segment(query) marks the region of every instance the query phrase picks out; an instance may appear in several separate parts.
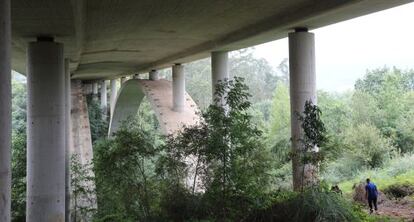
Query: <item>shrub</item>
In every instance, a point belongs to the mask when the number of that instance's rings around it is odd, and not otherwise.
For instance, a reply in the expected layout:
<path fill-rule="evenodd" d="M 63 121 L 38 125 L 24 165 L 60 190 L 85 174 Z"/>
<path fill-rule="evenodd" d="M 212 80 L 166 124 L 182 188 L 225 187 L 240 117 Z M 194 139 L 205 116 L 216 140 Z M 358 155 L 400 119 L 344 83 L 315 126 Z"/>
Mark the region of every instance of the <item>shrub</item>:
<path fill-rule="evenodd" d="M 257 222 L 270 222 L 275 221 L 282 222 L 287 221 L 304 222 L 315 221 L 313 222 L 332 221 L 361 221 L 352 204 L 344 199 L 338 194 L 330 191 L 325 187 L 316 187 L 306 190 L 302 193 L 282 193 L 277 195 L 274 202 L 267 208 L 255 211 L 242 221 Z"/>
<path fill-rule="evenodd" d="M 392 145 L 389 139 L 383 137 L 379 130 L 374 126 L 370 124 L 363 123 L 356 126 L 348 128 L 346 132 L 345 143 L 347 147 L 348 153 L 350 157 L 359 161 L 364 165 L 360 167 L 378 168 L 382 166 L 394 153 L 395 149 Z"/>
<path fill-rule="evenodd" d="M 384 189 L 384 192 L 388 197 L 393 198 L 401 198 L 414 194 L 414 185 L 406 183 L 402 184 L 394 184 L 389 186 L 388 188 Z"/>

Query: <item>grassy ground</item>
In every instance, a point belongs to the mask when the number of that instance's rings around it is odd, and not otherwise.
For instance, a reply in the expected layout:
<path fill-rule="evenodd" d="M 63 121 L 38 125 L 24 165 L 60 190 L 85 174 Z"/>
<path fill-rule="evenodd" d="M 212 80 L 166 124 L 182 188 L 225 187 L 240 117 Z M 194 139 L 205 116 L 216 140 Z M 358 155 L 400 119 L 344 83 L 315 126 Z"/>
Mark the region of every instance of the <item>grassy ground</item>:
<path fill-rule="evenodd" d="M 378 189 L 382 190 L 393 184 L 400 184 L 407 183 L 414 184 L 414 155 L 410 155 L 398 158 L 389 161 L 384 168 L 373 170 L 368 170 L 359 172 L 356 177 L 350 180 L 339 183 L 339 186 L 346 195 L 352 193 L 352 189 L 353 185 L 362 182 L 364 182 L 366 178 L 371 178 L 371 181 L 377 185 Z"/>
<path fill-rule="evenodd" d="M 404 183 L 414 184 L 414 155 L 407 155 L 407 156 L 396 158 L 388 162 L 383 168 L 374 170 L 366 170 L 358 172 L 354 178 L 349 180 L 344 181 L 338 184 L 342 190 L 346 198 L 351 199 L 353 191 L 352 187 L 356 184 L 361 182 L 365 182 L 365 178 L 370 178 L 377 186 L 379 190 L 383 190 L 391 185 L 398 184 L 406 184 Z M 393 222 L 408 221 L 403 219 L 381 215 L 382 216 L 374 215 L 368 215 L 364 221 L 369 222 Z M 366 205 L 361 207 L 366 208 Z"/>

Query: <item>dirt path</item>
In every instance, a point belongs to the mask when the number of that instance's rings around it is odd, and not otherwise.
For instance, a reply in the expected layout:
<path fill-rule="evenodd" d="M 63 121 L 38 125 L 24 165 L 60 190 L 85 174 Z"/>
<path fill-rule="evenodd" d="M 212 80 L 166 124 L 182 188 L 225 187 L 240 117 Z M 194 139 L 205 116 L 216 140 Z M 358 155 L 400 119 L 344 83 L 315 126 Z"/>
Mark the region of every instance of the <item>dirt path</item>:
<path fill-rule="evenodd" d="M 397 200 L 388 200 L 378 205 L 379 209 L 377 213 L 378 215 L 387 216 L 398 219 L 402 219 L 404 221 L 414 222 L 414 201 L 413 199 L 405 198 L 407 199 Z"/>

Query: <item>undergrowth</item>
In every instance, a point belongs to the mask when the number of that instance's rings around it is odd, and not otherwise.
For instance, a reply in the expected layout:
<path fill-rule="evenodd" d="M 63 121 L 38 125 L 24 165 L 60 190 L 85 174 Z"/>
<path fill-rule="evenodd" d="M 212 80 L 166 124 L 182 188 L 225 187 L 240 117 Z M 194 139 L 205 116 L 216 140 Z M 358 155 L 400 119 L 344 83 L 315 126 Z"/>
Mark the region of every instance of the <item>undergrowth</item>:
<path fill-rule="evenodd" d="M 367 170 L 360 171 L 356 173 L 353 179 L 346 180 L 339 183 L 340 187 L 344 193 L 349 194 L 353 192 L 352 188 L 355 184 L 359 183 L 367 178 L 371 178 L 371 179 L 377 186 L 381 190 L 385 189 L 390 186 L 396 184 L 414 184 L 414 154 L 412 155 L 408 155 L 398 158 L 391 160 L 382 168 Z M 330 182 L 328 178 L 328 182 Z"/>
<path fill-rule="evenodd" d="M 346 200 L 336 193 L 329 191 L 326 186 L 324 186 L 309 189 L 302 193 L 286 192 L 276 194 L 272 203 L 269 207 L 255 211 L 242 221 L 263 222 L 282 221 L 306 222 L 310 221 L 319 222 L 338 221 L 336 222 L 347 221 L 365 221 L 366 215 L 359 207 L 355 207 L 352 203 Z"/>

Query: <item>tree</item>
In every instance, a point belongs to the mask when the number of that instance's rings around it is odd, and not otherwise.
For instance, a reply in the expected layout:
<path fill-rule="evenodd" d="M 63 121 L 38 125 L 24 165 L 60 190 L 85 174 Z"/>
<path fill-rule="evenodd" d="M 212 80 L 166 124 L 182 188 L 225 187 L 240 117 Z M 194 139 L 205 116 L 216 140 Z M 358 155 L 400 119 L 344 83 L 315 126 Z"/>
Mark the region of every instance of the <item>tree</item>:
<path fill-rule="evenodd" d="M 280 81 L 277 85 L 272 102 L 270 123 L 269 130 L 267 137 L 267 142 L 272 152 L 275 159 L 278 160 L 278 165 L 283 164 L 289 161 L 289 155 L 291 147 L 290 138 L 290 101 L 289 90 L 287 86 Z"/>
<path fill-rule="evenodd" d="M 409 135 L 402 135 L 403 130 L 399 132 L 397 124 L 401 124 L 401 117 L 407 115 L 412 107 L 408 98 L 413 91 L 412 83 L 414 78 L 413 70 L 404 72 L 396 68 L 390 69 L 385 67 L 385 68 L 369 71 L 363 79 L 358 80 L 355 86 L 356 92 L 354 98 L 356 103 L 355 106 L 360 112 L 356 112 L 354 123 L 366 122 L 374 124 L 381 132 L 386 137 L 396 142 L 396 146 L 400 151 L 405 152 L 411 149 L 406 147 L 412 147 L 413 145 L 409 138 Z M 360 118 L 362 113 L 365 117 L 365 121 Z M 407 141 L 403 139 L 407 137 Z"/>
<path fill-rule="evenodd" d="M 242 78 L 234 77 L 236 79 L 219 83 L 216 89 L 216 104 L 219 104 L 219 98 L 225 97 L 223 105 L 211 105 L 202 115 L 204 122 L 200 126 L 187 127 L 180 134 L 166 142 L 177 152 L 170 155 L 175 157 L 188 156 L 198 157 L 194 177 L 198 176 L 201 180 L 201 186 L 205 191 L 203 197 L 208 215 L 215 220 L 228 221 L 239 220 L 242 215 L 263 203 L 268 185 L 269 158 L 265 148 L 260 139 L 261 133 L 251 122 L 251 117 L 248 111 L 250 107 L 248 88 L 243 82 Z M 197 178 L 191 181 L 197 182 Z"/>
<path fill-rule="evenodd" d="M 386 160 L 390 159 L 393 156 L 395 149 L 392 145 L 390 139 L 384 137 L 376 127 L 370 124 L 362 123 L 356 126 L 348 128 L 345 134 L 345 143 L 349 157 L 355 160 L 360 163 L 360 167 L 373 168 L 377 168 L 382 166 Z"/>
<path fill-rule="evenodd" d="M 26 132 L 13 132 L 12 141 L 12 194 L 11 199 L 12 217 L 12 221 L 17 222 L 22 222 L 26 220 L 26 149 Z"/>
<path fill-rule="evenodd" d="M 301 120 L 301 127 L 303 131 L 302 137 L 300 139 L 301 146 L 299 150 L 292 152 L 292 161 L 300 161 L 301 171 L 301 181 L 295 181 L 294 177 L 294 188 L 297 187 L 302 191 L 307 187 L 317 185 L 319 180 L 318 175 L 318 166 L 323 158 L 323 153 L 319 151 L 319 148 L 323 146 L 327 142 L 326 134 L 326 130 L 323 122 L 320 117 L 322 113 L 317 105 L 313 104 L 311 100 L 305 102 L 303 114 L 297 114 L 300 122 Z M 299 185 L 295 186 L 295 183 Z"/>
<path fill-rule="evenodd" d="M 11 197 L 12 213 L 12 221 L 16 222 L 25 221 L 26 217 L 25 208 L 26 210 L 26 151 L 27 153 L 26 135 L 26 84 L 17 78 L 16 77 L 17 74 L 13 73 L 12 88 L 12 192 Z"/>
<path fill-rule="evenodd" d="M 98 202 L 98 217 L 102 218 L 111 216 L 111 220 L 132 221 L 151 221 L 155 218 L 154 205 L 158 205 L 158 193 L 157 184 L 155 181 L 155 166 L 156 156 L 159 152 L 158 148 L 160 144 L 157 133 L 146 129 L 134 119 L 128 119 L 114 135 L 112 139 L 100 141 L 95 148 L 94 157 L 94 170 L 96 177 L 96 182 Z"/>

